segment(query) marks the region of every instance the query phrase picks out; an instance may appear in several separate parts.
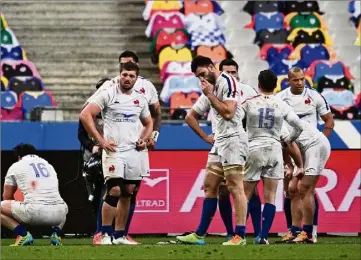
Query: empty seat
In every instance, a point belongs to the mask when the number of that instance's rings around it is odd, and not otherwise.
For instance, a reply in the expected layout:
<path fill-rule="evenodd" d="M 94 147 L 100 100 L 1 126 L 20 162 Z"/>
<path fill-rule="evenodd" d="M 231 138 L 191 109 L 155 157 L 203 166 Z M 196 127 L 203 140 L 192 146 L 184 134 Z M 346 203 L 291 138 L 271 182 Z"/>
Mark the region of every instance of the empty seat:
<path fill-rule="evenodd" d="M 11 109 L 15 107 L 17 105 L 18 101 L 18 97 L 16 93 L 12 91 L 2 91 L 1 94 L 1 106 L 2 108 Z"/>
<path fill-rule="evenodd" d="M 189 77 L 175 76 L 169 76 L 166 81 L 160 94 L 160 96 L 161 100 L 165 102 L 166 104 L 170 104 L 170 100 L 169 100 L 173 93 L 177 92 L 188 93 L 194 92 L 201 93 L 200 84 L 200 82 L 198 78 L 194 76 Z"/>
<path fill-rule="evenodd" d="M 56 104 L 53 96 L 51 92 L 47 91 L 25 91 L 24 93 L 23 91 L 19 97 L 19 105 L 23 110 L 26 115 L 31 112 L 32 109 L 36 107 L 52 107 L 56 106 Z"/>
<path fill-rule="evenodd" d="M 7 109 L 1 108 L 1 121 L 19 121 L 23 120 L 23 113 L 21 109 L 22 108 L 16 107 L 12 109 Z"/>
<path fill-rule="evenodd" d="M 18 95 L 24 91 L 40 91 L 44 89 L 42 81 L 38 78 L 34 77 L 14 77 L 9 81 L 8 88 L 8 89 L 13 91 Z"/>
<path fill-rule="evenodd" d="M 12 61 L 10 60 L 2 62 L 1 67 L 1 74 L 9 80 L 14 77 L 33 77 L 40 78 L 40 76 L 34 64 L 30 61 L 25 60 L 17 61 Z"/>

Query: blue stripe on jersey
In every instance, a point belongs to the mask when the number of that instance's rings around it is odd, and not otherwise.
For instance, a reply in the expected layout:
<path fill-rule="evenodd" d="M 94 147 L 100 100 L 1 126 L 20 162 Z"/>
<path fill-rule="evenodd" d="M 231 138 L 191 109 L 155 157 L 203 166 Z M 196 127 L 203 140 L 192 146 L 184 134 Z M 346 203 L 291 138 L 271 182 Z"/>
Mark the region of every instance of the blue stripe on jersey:
<path fill-rule="evenodd" d="M 316 90 L 317 89 L 307 88 L 310 90 L 314 91 L 319 95 L 321 96 L 325 103 L 327 109 L 329 110 L 330 109 L 328 104 L 326 100 L 323 95 Z"/>
<path fill-rule="evenodd" d="M 228 98 L 231 97 L 232 91 L 232 85 L 230 80 L 229 77 L 224 74 L 221 74 L 221 76 L 227 80 L 228 87 L 228 91 L 227 96 Z"/>

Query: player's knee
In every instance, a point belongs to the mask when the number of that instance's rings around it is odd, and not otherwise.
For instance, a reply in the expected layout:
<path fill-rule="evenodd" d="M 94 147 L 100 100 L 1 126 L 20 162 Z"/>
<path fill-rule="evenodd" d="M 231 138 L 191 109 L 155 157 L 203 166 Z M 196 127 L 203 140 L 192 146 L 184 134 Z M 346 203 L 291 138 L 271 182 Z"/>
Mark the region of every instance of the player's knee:
<path fill-rule="evenodd" d="M 311 184 L 305 183 L 300 182 L 298 185 L 298 188 L 300 196 L 303 197 L 307 195 L 309 193 L 313 194 L 313 186 Z"/>
<path fill-rule="evenodd" d="M 230 193 L 226 185 L 220 185 L 219 189 L 219 193 L 218 193 L 220 201 L 221 200 L 223 199 L 224 200 L 229 199 Z"/>
<path fill-rule="evenodd" d="M 218 189 L 216 188 L 218 188 L 216 184 L 216 183 L 211 182 L 209 181 L 205 181 L 203 186 L 204 186 L 205 197 L 207 198 L 212 197 L 217 197 Z"/>
<path fill-rule="evenodd" d="M 119 196 L 115 196 L 108 194 L 105 197 L 105 203 L 106 203 L 111 206 L 113 207 L 117 207 L 118 199 L 119 201 Z"/>
<path fill-rule="evenodd" d="M 121 188 L 118 186 L 114 186 L 116 187 L 112 187 L 108 192 L 108 194 L 115 197 L 119 197 L 121 194 Z"/>

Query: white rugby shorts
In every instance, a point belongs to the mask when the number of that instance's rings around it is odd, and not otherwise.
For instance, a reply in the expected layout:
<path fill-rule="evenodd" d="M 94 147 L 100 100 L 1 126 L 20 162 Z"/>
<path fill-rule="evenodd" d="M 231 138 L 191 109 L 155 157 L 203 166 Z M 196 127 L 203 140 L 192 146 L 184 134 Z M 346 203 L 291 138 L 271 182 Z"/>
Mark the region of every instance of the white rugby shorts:
<path fill-rule="evenodd" d="M 324 168 L 326 163 L 330 156 L 331 151 L 331 147 L 328 139 L 322 134 L 316 143 L 312 145 L 301 151 L 304 164 L 305 175 L 316 176 L 321 175 L 322 171 Z"/>

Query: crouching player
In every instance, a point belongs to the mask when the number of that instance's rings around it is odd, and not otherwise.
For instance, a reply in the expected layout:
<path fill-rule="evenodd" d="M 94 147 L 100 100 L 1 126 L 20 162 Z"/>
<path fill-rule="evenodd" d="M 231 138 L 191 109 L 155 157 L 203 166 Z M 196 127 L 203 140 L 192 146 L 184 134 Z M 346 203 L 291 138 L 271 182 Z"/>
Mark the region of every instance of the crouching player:
<path fill-rule="evenodd" d="M 61 245 L 61 241 L 60 237 L 61 229 L 65 223 L 68 210 L 67 205 L 59 194 L 57 173 L 51 164 L 42 158 L 36 155 L 36 149 L 30 144 L 19 144 L 14 149 L 15 154 L 19 161 L 14 163 L 9 169 L 5 178 L 3 197 L 1 204 L 1 225 L 11 230 L 17 235 L 15 243 L 11 246 L 24 246 L 32 244 L 34 241 L 32 236 L 22 224 L 52 226 L 51 245 Z M 18 187 L 24 195 L 24 202 L 14 201 L 14 195 Z"/>

